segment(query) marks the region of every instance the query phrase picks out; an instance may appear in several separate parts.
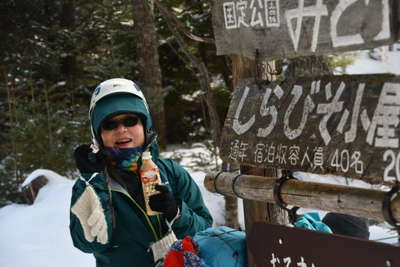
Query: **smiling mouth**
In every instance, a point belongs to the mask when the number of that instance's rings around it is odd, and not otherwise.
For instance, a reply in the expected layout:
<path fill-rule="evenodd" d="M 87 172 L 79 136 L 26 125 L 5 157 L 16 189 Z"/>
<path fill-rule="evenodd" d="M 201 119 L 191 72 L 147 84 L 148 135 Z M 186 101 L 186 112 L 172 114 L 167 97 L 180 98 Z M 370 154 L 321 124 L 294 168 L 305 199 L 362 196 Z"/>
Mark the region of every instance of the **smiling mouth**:
<path fill-rule="evenodd" d="M 119 140 L 114 143 L 117 145 L 124 145 L 129 143 L 133 140 L 131 139 L 122 139 L 124 140 Z"/>

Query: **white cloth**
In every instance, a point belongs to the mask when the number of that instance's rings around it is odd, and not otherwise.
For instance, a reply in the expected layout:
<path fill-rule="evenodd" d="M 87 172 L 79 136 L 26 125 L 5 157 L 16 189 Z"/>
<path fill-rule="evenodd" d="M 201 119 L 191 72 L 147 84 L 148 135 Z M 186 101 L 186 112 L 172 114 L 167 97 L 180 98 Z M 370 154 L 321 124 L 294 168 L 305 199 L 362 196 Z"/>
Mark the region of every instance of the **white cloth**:
<path fill-rule="evenodd" d="M 80 222 L 84 232 L 85 239 L 90 242 L 93 242 L 96 238 L 98 243 L 105 244 L 108 242 L 108 237 L 107 224 L 102 206 L 100 200 L 95 191 L 91 185 L 87 185 L 85 190 L 80 197 L 72 207 L 71 209 L 72 213 L 76 215 Z"/>

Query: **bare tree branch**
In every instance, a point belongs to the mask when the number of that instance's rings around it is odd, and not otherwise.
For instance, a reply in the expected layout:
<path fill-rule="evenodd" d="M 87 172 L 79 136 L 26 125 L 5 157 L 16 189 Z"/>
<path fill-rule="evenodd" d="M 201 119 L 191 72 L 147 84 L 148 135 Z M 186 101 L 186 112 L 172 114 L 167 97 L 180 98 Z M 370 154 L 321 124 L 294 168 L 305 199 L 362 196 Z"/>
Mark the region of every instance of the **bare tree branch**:
<path fill-rule="evenodd" d="M 173 13 L 161 3 L 157 0 L 154 0 L 154 2 L 157 6 L 162 14 L 162 15 L 166 17 L 164 18 L 170 20 L 177 28 L 189 38 L 195 41 L 201 42 L 214 44 L 215 40 L 211 38 L 202 37 L 195 35 L 189 31 L 185 25 L 180 21 L 179 21 Z"/>
<path fill-rule="evenodd" d="M 178 29 L 181 29 L 177 25 L 175 16 L 164 6 L 160 2 L 159 0 L 154 0 L 155 5 L 157 6 L 161 13 L 163 15 L 169 29 L 174 36 L 179 45 L 181 51 L 189 60 L 192 64 L 198 71 L 197 76 L 200 86 L 206 95 L 207 104 L 211 127 L 211 131 L 214 143 L 219 146 L 219 142 L 221 134 L 221 125 L 220 120 L 217 113 L 212 90 L 211 85 L 211 81 L 209 73 L 204 61 L 197 57 L 192 53 L 191 53 L 188 45 L 187 45 Z"/>
<path fill-rule="evenodd" d="M 171 49 L 185 64 L 189 69 L 192 72 L 196 75 L 196 70 L 194 66 L 192 66 L 192 64 L 190 60 L 184 55 L 181 54 L 183 53 L 179 53 L 177 49 L 170 43 L 172 42 L 166 42 Z"/>

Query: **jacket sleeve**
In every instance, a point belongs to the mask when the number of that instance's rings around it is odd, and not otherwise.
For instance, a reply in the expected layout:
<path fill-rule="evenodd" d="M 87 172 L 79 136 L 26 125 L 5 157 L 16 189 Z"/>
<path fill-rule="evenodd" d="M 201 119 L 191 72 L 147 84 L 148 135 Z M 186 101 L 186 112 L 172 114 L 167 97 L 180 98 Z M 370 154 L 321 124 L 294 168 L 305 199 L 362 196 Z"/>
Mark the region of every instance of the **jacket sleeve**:
<path fill-rule="evenodd" d="M 90 242 L 85 238 L 83 228 L 80 221 L 76 215 L 71 212 L 71 209 L 85 190 L 86 186 L 85 182 L 78 178 L 72 189 L 71 203 L 70 208 L 70 232 L 74 246 L 84 252 L 89 253 L 95 253 L 104 250 L 110 246 L 110 242 L 112 235 L 112 213 L 110 205 L 110 197 L 108 188 L 105 182 L 104 175 L 99 173 L 93 178 L 90 182 L 100 200 L 103 210 L 107 224 L 108 242 L 105 244 L 98 243 L 96 239 L 92 242 Z M 83 174 L 83 178 L 87 179 L 91 176 Z"/>
<path fill-rule="evenodd" d="M 198 232 L 210 227 L 211 227 L 213 220 L 211 215 L 203 200 L 200 190 L 188 172 L 175 162 L 170 160 L 172 167 L 172 179 L 169 179 L 172 184 L 175 197 L 178 201 L 178 205 L 180 210 L 180 216 L 172 225 L 174 232 L 178 238 L 182 238 L 185 236 L 193 236 Z"/>

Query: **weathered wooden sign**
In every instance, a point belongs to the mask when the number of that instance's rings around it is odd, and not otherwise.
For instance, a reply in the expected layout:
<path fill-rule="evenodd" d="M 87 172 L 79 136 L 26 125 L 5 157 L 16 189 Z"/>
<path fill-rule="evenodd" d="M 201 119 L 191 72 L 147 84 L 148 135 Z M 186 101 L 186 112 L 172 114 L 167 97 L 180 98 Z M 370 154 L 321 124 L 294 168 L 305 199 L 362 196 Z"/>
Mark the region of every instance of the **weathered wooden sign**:
<path fill-rule="evenodd" d="M 397 4 L 395 1 L 395 6 L 397 5 L 397 30 L 398 31 L 397 34 L 397 39 L 400 39 L 400 5 L 397 0 Z"/>
<path fill-rule="evenodd" d="M 400 15 L 398 11 L 397 0 L 216 0 L 213 6 L 213 25 L 218 55 L 231 54 L 243 55 L 254 60 L 257 50 L 262 58 L 272 59 L 314 54 L 322 54 L 340 51 L 356 50 L 375 47 L 394 42 L 399 32 L 398 20 Z"/>
<path fill-rule="evenodd" d="M 364 180 L 370 183 L 376 183 L 400 181 L 400 151 L 399 147 L 400 129 L 400 77 L 389 75 L 351 75 L 346 76 L 329 76 L 312 79 L 302 79 L 266 84 L 257 84 L 251 80 L 245 80 L 235 89 L 222 133 L 221 157 L 228 162 L 260 167 L 274 167 L 318 173 L 332 173 Z"/>
<path fill-rule="evenodd" d="M 250 234 L 247 239 L 247 244 L 251 253 L 254 257 L 257 266 L 262 267 L 299 267 L 323 267 L 354 266 L 373 267 L 382 266 L 389 267 L 400 266 L 400 257 L 399 248 L 391 245 L 337 235 L 330 234 L 302 229 L 269 224 L 262 222 L 256 222 L 252 227 Z"/>

